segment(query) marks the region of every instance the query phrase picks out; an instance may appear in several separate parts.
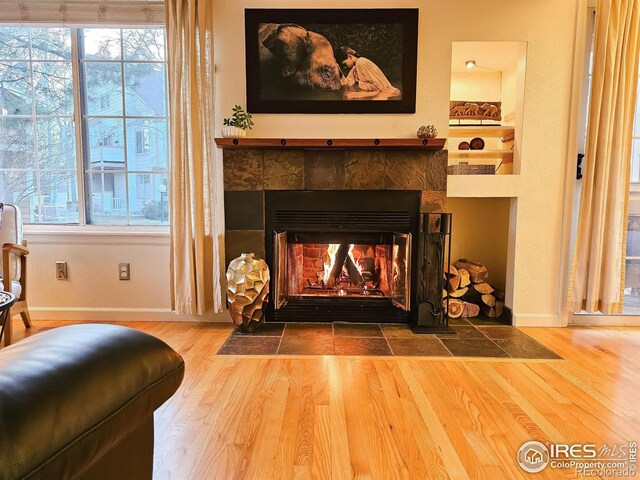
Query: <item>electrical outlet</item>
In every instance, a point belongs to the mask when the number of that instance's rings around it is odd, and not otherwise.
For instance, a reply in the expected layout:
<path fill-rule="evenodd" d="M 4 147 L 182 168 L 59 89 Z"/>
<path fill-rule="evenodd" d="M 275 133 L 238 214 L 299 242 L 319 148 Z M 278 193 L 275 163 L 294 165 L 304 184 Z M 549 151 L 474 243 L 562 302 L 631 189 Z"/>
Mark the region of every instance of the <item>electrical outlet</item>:
<path fill-rule="evenodd" d="M 130 264 L 128 263 L 120 263 L 119 266 L 119 279 L 122 280 L 130 280 Z"/>
<path fill-rule="evenodd" d="M 56 279 L 61 280 L 67 280 L 68 278 L 68 274 L 67 265 L 66 261 L 56 261 Z"/>

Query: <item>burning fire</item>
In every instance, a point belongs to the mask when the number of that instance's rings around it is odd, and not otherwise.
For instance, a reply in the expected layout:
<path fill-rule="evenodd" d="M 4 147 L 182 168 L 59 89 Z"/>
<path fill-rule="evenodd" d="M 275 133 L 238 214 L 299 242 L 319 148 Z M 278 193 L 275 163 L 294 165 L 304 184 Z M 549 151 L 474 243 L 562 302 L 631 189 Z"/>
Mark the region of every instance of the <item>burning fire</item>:
<path fill-rule="evenodd" d="M 329 244 L 327 250 L 327 258 L 324 264 L 324 273 L 323 278 L 324 284 L 330 287 L 334 287 L 335 285 L 336 278 L 332 278 L 331 273 L 335 266 L 336 262 L 336 256 L 339 250 L 340 244 Z M 363 272 L 362 267 L 359 262 L 360 261 L 355 258 L 353 253 L 354 245 L 350 243 L 349 247 L 348 256 L 353 263 L 361 276 Z M 343 263 L 340 273 L 346 268 Z"/>

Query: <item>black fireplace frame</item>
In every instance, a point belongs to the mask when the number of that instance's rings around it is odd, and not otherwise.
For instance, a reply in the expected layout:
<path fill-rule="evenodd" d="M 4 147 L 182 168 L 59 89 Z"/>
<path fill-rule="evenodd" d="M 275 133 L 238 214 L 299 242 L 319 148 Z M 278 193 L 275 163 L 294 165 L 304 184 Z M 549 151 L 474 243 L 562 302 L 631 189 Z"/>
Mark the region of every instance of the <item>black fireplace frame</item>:
<path fill-rule="evenodd" d="M 273 298 L 267 306 L 266 321 L 305 322 L 326 322 L 337 321 L 391 323 L 411 323 L 415 321 L 418 304 L 417 292 L 419 231 L 421 192 L 416 190 L 265 190 L 265 257 L 270 269 L 274 273 L 274 233 L 286 231 L 290 234 L 301 233 L 330 233 L 337 241 L 353 234 L 369 234 L 373 233 L 390 234 L 410 234 L 412 239 L 410 264 L 411 278 L 410 307 L 407 312 L 395 306 L 387 299 L 335 297 L 330 298 L 292 299 L 280 309 L 275 310 Z"/>

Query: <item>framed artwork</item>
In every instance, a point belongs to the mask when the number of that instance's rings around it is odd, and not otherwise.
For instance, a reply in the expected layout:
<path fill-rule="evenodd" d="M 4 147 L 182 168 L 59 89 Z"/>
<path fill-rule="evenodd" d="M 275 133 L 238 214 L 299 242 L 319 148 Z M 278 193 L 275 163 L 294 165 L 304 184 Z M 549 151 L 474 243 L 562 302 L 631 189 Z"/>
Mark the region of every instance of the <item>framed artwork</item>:
<path fill-rule="evenodd" d="M 245 9 L 245 35 L 247 87 L 247 110 L 252 113 L 415 113 L 418 24 L 418 9 Z"/>

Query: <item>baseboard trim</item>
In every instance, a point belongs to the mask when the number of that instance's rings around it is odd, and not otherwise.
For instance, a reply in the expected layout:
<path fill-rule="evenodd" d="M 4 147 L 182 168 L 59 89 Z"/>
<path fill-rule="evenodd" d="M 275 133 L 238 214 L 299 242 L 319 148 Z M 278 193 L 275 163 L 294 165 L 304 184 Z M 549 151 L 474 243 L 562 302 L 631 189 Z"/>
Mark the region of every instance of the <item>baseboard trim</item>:
<path fill-rule="evenodd" d="M 619 315 L 615 316 L 599 315 L 574 314 L 570 321 L 570 326 L 595 326 L 618 327 L 635 327 L 640 326 L 640 316 L 634 316 Z"/>
<path fill-rule="evenodd" d="M 519 314 L 513 313 L 513 325 L 517 327 L 563 327 L 560 317 L 558 315 L 550 314 Z"/>
<path fill-rule="evenodd" d="M 224 322 L 228 323 L 232 321 L 227 311 L 200 316 L 194 315 L 182 315 L 176 314 L 167 308 L 121 308 L 99 307 L 29 307 L 32 320 L 81 321 L 103 322 L 118 321 L 131 321 L 196 322 Z"/>

